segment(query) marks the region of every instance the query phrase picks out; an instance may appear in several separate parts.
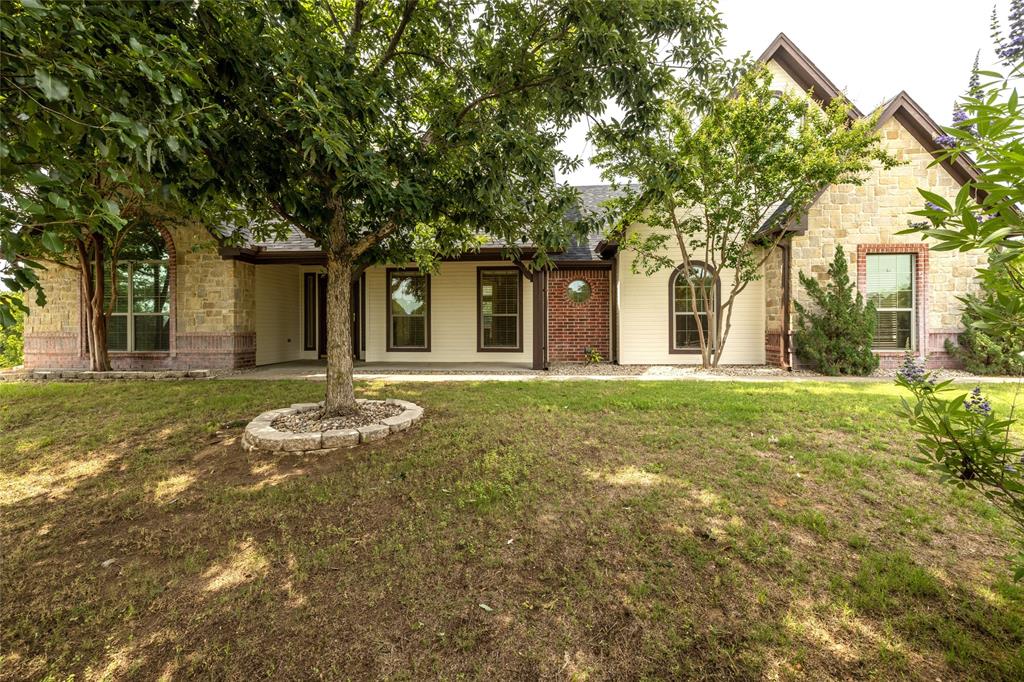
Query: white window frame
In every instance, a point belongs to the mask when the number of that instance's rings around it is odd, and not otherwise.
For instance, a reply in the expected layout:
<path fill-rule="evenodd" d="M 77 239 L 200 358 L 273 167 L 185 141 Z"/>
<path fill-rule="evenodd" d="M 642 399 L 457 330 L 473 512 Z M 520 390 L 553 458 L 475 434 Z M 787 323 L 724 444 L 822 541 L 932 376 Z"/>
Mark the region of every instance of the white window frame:
<path fill-rule="evenodd" d="M 127 265 L 127 279 L 126 312 L 112 312 L 110 317 L 126 317 L 126 349 L 109 349 L 109 328 L 107 341 L 108 345 L 108 353 L 170 353 L 170 339 L 168 339 L 168 348 L 164 350 L 135 350 L 134 321 L 135 316 L 166 317 L 169 325 L 171 312 L 170 310 L 172 293 L 168 285 L 168 311 L 156 313 L 141 313 L 133 311 L 133 302 L 134 296 L 132 284 L 133 280 L 132 275 L 137 265 L 154 265 L 163 266 L 166 278 L 170 278 L 169 258 L 161 260 L 157 259 L 137 260 L 118 260 L 113 265 L 118 266 Z M 113 271 L 111 271 L 111 284 L 113 281 Z"/>
<path fill-rule="evenodd" d="M 891 256 L 902 256 L 910 259 L 910 307 L 876 307 L 876 335 L 872 340 L 872 350 L 878 352 L 904 352 L 909 349 L 899 348 L 882 348 L 876 346 L 878 313 L 885 312 L 910 312 L 910 351 L 916 352 L 918 346 L 917 319 L 917 298 L 918 294 L 917 287 L 917 257 L 915 253 L 897 252 L 893 253 L 867 253 L 865 260 L 865 286 L 868 299 L 870 301 L 871 264 L 872 257 Z"/>

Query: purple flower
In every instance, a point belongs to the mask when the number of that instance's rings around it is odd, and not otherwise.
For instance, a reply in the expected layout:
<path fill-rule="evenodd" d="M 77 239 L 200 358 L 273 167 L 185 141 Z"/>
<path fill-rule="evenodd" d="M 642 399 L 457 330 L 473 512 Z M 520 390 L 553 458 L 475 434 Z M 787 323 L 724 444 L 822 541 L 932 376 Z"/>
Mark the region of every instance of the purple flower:
<path fill-rule="evenodd" d="M 912 385 L 934 385 L 936 382 L 929 372 L 925 370 L 923 362 L 918 360 L 912 353 L 907 352 L 903 364 L 897 372 L 897 377 Z"/>
<path fill-rule="evenodd" d="M 952 136 L 947 134 L 943 134 L 936 137 L 935 141 L 938 145 L 949 148 L 956 146 L 956 139 Z"/>
<path fill-rule="evenodd" d="M 991 405 L 988 399 L 983 396 L 981 392 L 980 386 L 976 386 L 971 392 L 963 404 L 966 411 L 981 416 L 986 417 L 990 415 L 992 411 Z"/>

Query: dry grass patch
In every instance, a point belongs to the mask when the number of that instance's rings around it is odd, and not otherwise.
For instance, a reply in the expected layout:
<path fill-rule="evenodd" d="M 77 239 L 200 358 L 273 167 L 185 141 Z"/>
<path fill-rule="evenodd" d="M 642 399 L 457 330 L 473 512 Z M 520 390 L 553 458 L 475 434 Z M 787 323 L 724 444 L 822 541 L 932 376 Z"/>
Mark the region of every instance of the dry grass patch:
<path fill-rule="evenodd" d="M 237 440 L 245 418 L 276 406 L 318 399 L 322 386 L 306 382 L 233 382 L 0 386 L 0 525 L 4 534 L 1 677 L 62 679 L 255 678 L 736 679 L 1020 679 L 1024 674 L 1024 590 L 1008 581 L 1009 528 L 981 498 L 935 485 L 931 475 L 908 461 L 909 435 L 890 416 L 897 393 L 885 384 L 557 383 L 362 386 L 363 397 L 410 399 L 427 409 L 423 425 L 380 443 L 322 457 L 246 455 Z M 997 406 L 1011 396 L 1007 388 L 994 390 Z"/>

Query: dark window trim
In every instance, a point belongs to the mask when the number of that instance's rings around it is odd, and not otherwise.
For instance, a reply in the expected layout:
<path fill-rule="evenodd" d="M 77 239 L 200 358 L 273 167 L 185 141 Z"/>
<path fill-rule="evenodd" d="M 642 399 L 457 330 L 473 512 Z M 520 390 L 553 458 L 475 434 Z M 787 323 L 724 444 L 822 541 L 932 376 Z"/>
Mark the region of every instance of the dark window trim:
<path fill-rule="evenodd" d="M 359 280 L 360 304 L 360 349 L 365 355 L 366 345 L 366 274 L 365 270 L 361 274 Z M 388 309 L 390 311 L 390 300 Z"/>
<path fill-rule="evenodd" d="M 305 272 L 303 278 L 303 352 L 317 351 L 318 322 L 316 318 L 316 312 L 318 297 L 318 274 L 314 272 Z M 314 312 L 311 326 L 309 316 L 311 305 Z M 312 295 L 310 291 L 310 284 L 312 280 Z"/>
<path fill-rule="evenodd" d="M 431 280 L 430 275 L 415 268 L 387 268 L 385 272 L 386 277 L 385 286 L 386 314 L 386 352 L 431 352 Z M 425 302 L 426 306 L 425 317 L 425 347 L 417 347 L 393 346 L 392 341 L 392 334 L 391 279 L 393 275 L 403 273 L 414 274 L 425 278 Z"/>
<path fill-rule="evenodd" d="M 668 354 L 689 355 L 701 355 L 700 347 L 681 349 L 675 347 L 674 323 L 675 310 L 674 287 L 677 276 L 683 271 L 685 265 L 681 264 L 672 271 L 668 281 Z M 720 324 L 721 300 L 721 281 L 715 281 L 714 308 L 714 322 L 716 326 Z M 702 261 L 690 261 L 690 267 L 699 266 L 714 274 L 715 270 Z M 715 353 L 716 349 L 712 347 L 711 352 Z M 709 330 L 705 330 L 706 336 Z"/>
<path fill-rule="evenodd" d="M 498 266 L 479 266 L 477 270 L 477 285 L 476 289 L 477 307 L 477 352 L 486 353 L 515 353 L 523 351 L 523 280 L 522 271 L 516 267 Z M 484 272 L 495 272 L 498 271 L 508 271 L 517 274 L 517 343 L 515 347 L 510 346 L 498 347 L 491 346 L 485 347 L 483 343 L 482 277 Z"/>

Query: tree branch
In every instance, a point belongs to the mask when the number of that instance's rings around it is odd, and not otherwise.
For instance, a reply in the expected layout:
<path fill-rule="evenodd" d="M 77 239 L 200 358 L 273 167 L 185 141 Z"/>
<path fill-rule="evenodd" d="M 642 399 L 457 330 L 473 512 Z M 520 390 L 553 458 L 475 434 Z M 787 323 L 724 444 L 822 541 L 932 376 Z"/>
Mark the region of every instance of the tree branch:
<path fill-rule="evenodd" d="M 401 224 L 395 222 L 389 222 L 384 228 L 366 235 L 354 244 L 351 250 L 353 258 L 357 258 L 398 230 Z"/>
<path fill-rule="evenodd" d="M 398 26 L 382 56 L 372 70 L 373 73 L 379 72 L 395 55 L 397 48 L 417 6 L 419 0 L 406 0 Z"/>
<path fill-rule="evenodd" d="M 533 81 L 502 91 L 492 91 L 476 98 L 465 106 L 456 117 L 456 126 L 460 125 L 467 114 L 482 103 L 489 100 L 498 98 L 550 83 L 555 80 L 554 76 L 549 76 Z"/>
<path fill-rule="evenodd" d="M 353 13 L 353 17 L 351 26 L 345 40 L 345 51 L 350 57 L 356 53 L 357 49 L 357 39 L 363 28 L 363 15 L 366 3 L 366 0 L 356 0 Z"/>
<path fill-rule="evenodd" d="M 271 200 L 273 210 L 285 221 L 299 229 L 304 235 L 315 241 L 319 241 L 319 237 L 304 224 L 298 220 L 295 216 L 288 212 L 278 200 Z"/>

